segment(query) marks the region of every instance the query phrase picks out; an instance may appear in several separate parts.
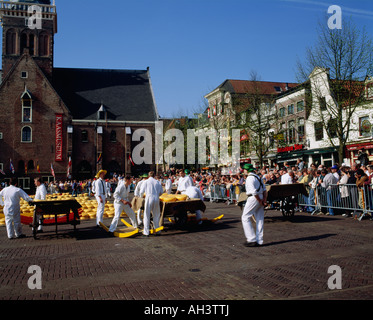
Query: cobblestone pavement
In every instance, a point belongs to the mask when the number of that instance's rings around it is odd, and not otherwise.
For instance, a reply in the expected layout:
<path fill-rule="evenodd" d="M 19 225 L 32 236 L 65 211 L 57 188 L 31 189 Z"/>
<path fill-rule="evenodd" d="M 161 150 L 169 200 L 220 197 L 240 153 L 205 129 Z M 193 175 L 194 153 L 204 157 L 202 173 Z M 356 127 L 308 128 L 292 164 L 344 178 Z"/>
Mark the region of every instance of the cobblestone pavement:
<path fill-rule="evenodd" d="M 0 300 L 189 300 L 334 300 L 373 300 L 373 222 L 368 219 L 360 221 L 342 217 L 312 216 L 298 212 L 292 221 L 284 220 L 278 211 L 267 211 L 264 229 L 265 246 L 257 248 L 248 248 L 243 245 L 244 240 L 240 209 L 235 206 L 228 206 L 224 203 L 207 203 L 206 217 L 213 218 L 223 214 L 224 218 L 214 224 L 206 223 L 200 227 L 194 226 L 178 231 L 169 222 L 165 223 L 166 229 L 160 237 L 111 238 L 101 229 L 95 228 L 95 221 L 85 219 L 78 227 L 78 232 L 74 234 L 71 226 L 60 226 L 58 236 L 54 231 L 54 226 L 46 227 L 38 240 L 34 240 L 28 227 L 24 226 L 25 239 L 8 240 L 5 227 L 0 228 Z M 42 273 L 42 290 L 30 290 L 27 284 L 30 276 L 27 269 L 32 265 L 40 266 Z M 328 279 L 333 275 L 327 273 L 330 265 L 340 266 L 342 270 L 342 290 L 332 290 L 328 289 Z M 111 219 L 105 219 L 106 226 L 110 224 Z"/>

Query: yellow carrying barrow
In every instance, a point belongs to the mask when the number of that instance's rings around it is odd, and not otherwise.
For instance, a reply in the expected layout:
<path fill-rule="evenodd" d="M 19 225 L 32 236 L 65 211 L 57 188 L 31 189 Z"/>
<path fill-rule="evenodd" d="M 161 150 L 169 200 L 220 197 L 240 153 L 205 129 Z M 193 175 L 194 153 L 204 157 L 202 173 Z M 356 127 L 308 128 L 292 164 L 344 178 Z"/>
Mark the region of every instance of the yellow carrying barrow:
<path fill-rule="evenodd" d="M 197 223 L 201 221 L 204 222 L 209 222 L 214 223 L 217 221 L 221 220 L 224 216 L 225 215 L 221 215 L 213 219 L 203 218 L 199 220 L 196 219 L 196 215 L 194 214 L 188 214 L 187 217 L 187 223 Z M 174 223 L 172 224 L 177 224 L 177 221 L 176 221 L 170 217 L 168 217 L 169 222 Z"/>
<path fill-rule="evenodd" d="M 121 219 L 122 223 L 127 227 L 122 229 L 118 229 L 114 232 L 114 236 L 120 238 L 127 238 L 142 234 L 143 229 L 135 228 L 124 220 L 125 219 Z M 163 230 L 164 228 L 163 226 L 157 229 L 150 229 L 150 234 L 154 234 Z M 100 222 L 101 227 L 107 232 L 109 232 L 109 228 L 107 226 Z"/>

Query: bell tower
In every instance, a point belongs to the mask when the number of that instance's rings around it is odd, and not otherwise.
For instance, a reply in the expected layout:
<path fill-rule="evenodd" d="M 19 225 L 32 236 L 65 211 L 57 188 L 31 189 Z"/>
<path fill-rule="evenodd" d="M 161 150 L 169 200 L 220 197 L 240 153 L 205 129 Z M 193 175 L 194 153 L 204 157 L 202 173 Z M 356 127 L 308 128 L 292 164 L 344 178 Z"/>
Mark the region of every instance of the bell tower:
<path fill-rule="evenodd" d="M 55 0 L 52 5 L 50 0 L 13 0 L 11 1 L 0 1 L 0 16 L 3 33 L 2 44 L 2 65 L 3 79 L 8 73 L 14 64 L 24 55 L 28 55 L 33 58 L 49 79 L 52 78 L 54 49 L 54 36 L 57 32 L 57 16 Z"/>

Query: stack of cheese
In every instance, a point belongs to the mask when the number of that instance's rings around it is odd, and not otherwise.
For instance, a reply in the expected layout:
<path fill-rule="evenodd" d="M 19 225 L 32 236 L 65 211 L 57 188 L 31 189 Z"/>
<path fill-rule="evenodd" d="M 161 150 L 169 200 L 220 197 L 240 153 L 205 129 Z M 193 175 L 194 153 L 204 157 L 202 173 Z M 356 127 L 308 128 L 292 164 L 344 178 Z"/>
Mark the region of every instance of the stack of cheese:
<path fill-rule="evenodd" d="M 97 202 L 95 199 L 91 199 L 87 194 L 80 194 L 76 197 L 66 193 L 67 194 L 48 194 L 46 197 L 46 201 L 65 200 L 76 200 L 82 207 L 80 216 L 81 220 L 96 219 L 97 207 Z M 20 202 L 21 215 L 28 217 L 33 217 L 34 211 L 34 206 L 29 206 L 28 202 L 21 199 Z M 113 218 L 115 213 L 114 204 L 110 202 L 105 203 L 104 218 Z M 0 226 L 5 226 L 5 217 L 3 211 L 3 207 L 0 206 Z M 45 215 L 44 218 L 53 218 L 55 215 Z M 122 212 L 121 216 L 126 217 L 125 212 Z M 35 198 L 32 195 L 31 198 Z"/>
<path fill-rule="evenodd" d="M 171 194 L 163 193 L 159 198 L 161 201 L 166 203 L 169 202 L 185 201 L 189 198 L 188 197 L 187 195 L 179 194 Z"/>

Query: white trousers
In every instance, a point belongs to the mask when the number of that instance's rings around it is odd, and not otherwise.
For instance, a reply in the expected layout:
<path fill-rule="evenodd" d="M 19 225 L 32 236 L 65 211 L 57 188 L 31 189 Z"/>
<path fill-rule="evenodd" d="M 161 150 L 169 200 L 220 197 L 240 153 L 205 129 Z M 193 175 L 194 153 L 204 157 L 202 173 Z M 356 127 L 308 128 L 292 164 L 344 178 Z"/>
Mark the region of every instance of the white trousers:
<path fill-rule="evenodd" d="M 142 224 L 141 213 L 142 215 L 142 211 L 140 208 L 137 212 L 137 219 L 138 225 Z"/>
<path fill-rule="evenodd" d="M 242 216 L 242 221 L 244 233 L 248 243 L 256 242 L 261 245 L 263 242 L 263 236 L 264 214 L 264 206 L 261 205 L 254 196 L 248 197 L 248 199 L 244 208 Z M 256 231 L 251 222 L 251 217 L 254 216 L 256 223 Z"/>
<path fill-rule="evenodd" d="M 114 232 L 116 229 L 122 212 L 125 211 L 125 212 L 128 216 L 130 219 L 131 223 L 133 227 L 137 228 L 137 226 L 136 215 L 132 209 L 129 205 L 124 205 L 123 203 L 117 204 L 119 203 L 114 203 L 115 214 L 110 226 L 109 230 L 110 232 Z"/>
<path fill-rule="evenodd" d="M 98 203 L 96 217 L 96 221 L 97 225 L 100 225 L 100 222 L 103 222 L 103 217 L 104 213 L 105 203 L 106 199 L 105 196 L 101 195 L 103 202 L 101 203 L 100 199 L 97 195 L 96 197 L 97 203 Z"/>
<path fill-rule="evenodd" d="M 144 227 L 143 234 L 145 235 L 149 235 L 150 231 L 150 218 L 151 212 L 153 215 L 153 221 L 154 227 L 155 229 L 159 228 L 160 214 L 160 207 L 159 198 L 158 196 L 148 195 L 150 196 L 146 196 L 145 200 L 144 209 Z"/>
<path fill-rule="evenodd" d="M 7 232 L 8 237 L 9 239 L 20 236 L 22 233 L 22 228 L 20 210 L 15 209 L 15 210 L 4 207 L 4 213 Z"/>

